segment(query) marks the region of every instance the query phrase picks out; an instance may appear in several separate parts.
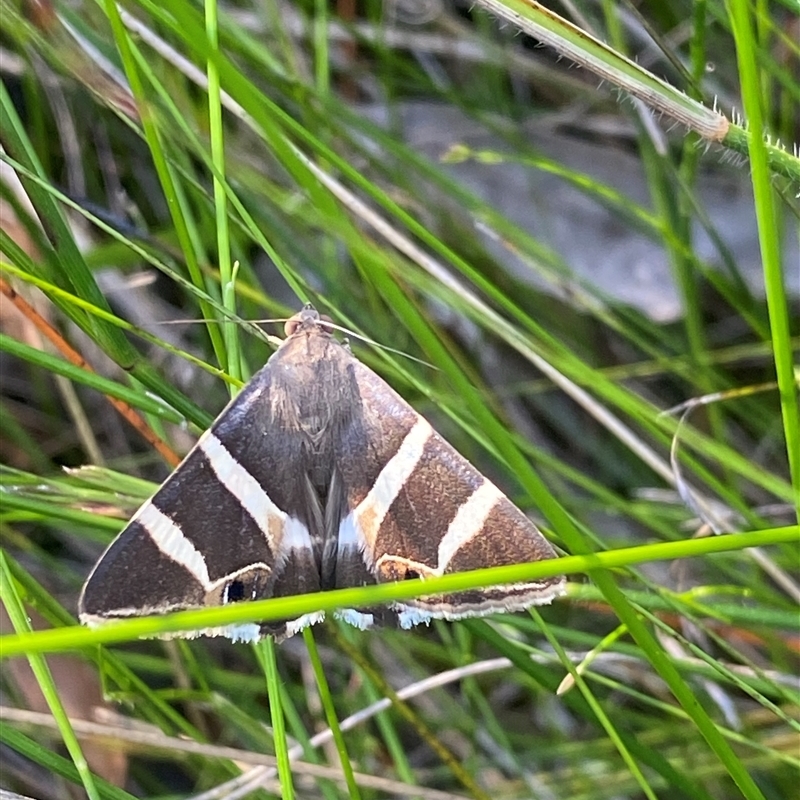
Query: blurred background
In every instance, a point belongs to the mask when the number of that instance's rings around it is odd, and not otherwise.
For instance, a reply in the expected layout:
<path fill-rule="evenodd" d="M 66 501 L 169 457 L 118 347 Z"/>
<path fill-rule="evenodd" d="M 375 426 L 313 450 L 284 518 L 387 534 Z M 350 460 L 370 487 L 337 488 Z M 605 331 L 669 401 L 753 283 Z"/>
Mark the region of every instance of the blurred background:
<path fill-rule="evenodd" d="M 0 236 L 0 502 L 4 599 L 39 629 L 74 625 L 77 595 L 97 556 L 246 379 L 268 359 L 283 325 L 252 322 L 287 318 L 306 301 L 384 350 L 351 338 L 352 348 L 518 504 L 565 554 L 640 547 L 641 563 L 623 571 L 571 576 L 568 596 L 537 614 L 507 615 L 407 632 L 350 630 L 332 620 L 271 650 L 215 640 L 138 642 L 47 656 L 51 678 L 23 658 L 3 661 L 0 787 L 34 797 L 300 797 L 783 798 L 792 795 L 798 767 L 798 550 L 774 534 L 796 521 L 798 424 L 790 371 L 799 343 L 800 25 L 795 2 L 562 2 L 426 0 L 106 3 L 6 1 L 0 12 Z M 762 530 L 764 549 L 709 556 L 691 548 L 712 535 Z M 310 738 L 387 696 L 395 699 L 331 743 L 315 748 Z M 685 560 L 647 563 L 650 546 L 685 541 Z M 712 394 L 675 437 L 677 418 L 659 412 Z M 294 747 L 293 783 L 278 780 L 268 758 Z M 554 693 L 572 664 L 585 672 L 572 692 Z M 407 686 L 419 687 L 412 701 L 392 695 Z M 276 704 L 286 720 L 286 733 L 274 729 Z"/>

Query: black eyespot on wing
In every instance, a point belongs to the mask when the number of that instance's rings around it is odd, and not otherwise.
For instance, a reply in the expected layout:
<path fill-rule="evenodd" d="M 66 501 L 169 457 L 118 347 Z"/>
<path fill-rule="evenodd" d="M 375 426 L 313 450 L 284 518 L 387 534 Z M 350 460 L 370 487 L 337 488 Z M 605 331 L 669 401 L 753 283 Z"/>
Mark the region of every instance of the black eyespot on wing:
<path fill-rule="evenodd" d="M 238 602 L 245 598 L 245 585 L 243 581 L 237 579 L 232 581 L 227 585 L 224 596 L 227 603 Z"/>

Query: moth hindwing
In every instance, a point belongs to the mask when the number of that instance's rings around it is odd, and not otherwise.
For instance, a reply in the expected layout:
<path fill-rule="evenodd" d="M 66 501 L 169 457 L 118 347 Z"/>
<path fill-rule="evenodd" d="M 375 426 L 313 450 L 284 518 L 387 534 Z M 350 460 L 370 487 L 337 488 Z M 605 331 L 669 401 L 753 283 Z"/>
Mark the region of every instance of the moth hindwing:
<path fill-rule="evenodd" d="M 287 323 L 287 338 L 259 372 L 226 407 L 168 479 L 138 511 L 100 559 L 83 588 L 79 604 L 81 622 L 92 626 L 113 619 L 392 581 L 554 558 L 555 551 L 534 525 L 496 487 L 459 454 L 387 384 L 338 342 L 313 307 L 307 306 Z M 405 628 L 435 618 L 456 619 L 548 603 L 563 592 L 562 576 L 535 581 L 419 598 L 379 608 L 342 610 L 338 616 L 362 628 L 393 622 Z M 237 625 L 198 631 L 195 635 L 224 635 L 251 642 L 269 633 L 282 639 L 321 619 L 322 612 L 283 622 Z"/>

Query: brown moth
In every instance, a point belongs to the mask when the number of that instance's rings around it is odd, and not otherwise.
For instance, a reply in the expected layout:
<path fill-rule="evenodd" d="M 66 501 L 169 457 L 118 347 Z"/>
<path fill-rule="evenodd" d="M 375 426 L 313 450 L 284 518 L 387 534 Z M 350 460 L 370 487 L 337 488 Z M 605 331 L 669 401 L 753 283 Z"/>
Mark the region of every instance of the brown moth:
<path fill-rule="evenodd" d="M 555 558 L 557 554 L 539 531 L 503 493 L 451 447 L 409 404 L 335 338 L 327 324 L 310 304 L 287 323 L 285 341 L 235 399 L 230 402 L 175 471 L 135 515 L 103 555 L 84 586 L 79 605 L 81 621 L 91 626 L 115 619 L 393 581 Z M 398 624 L 404 629 L 436 617 L 451 620 L 548 603 L 564 592 L 562 576 L 535 581 L 419 598 L 376 608 L 342 610 L 336 615 L 363 629 L 379 624 Z M 280 622 L 243 624 L 203 630 L 189 635 L 224 635 L 236 640 L 255 641 L 265 635 L 289 636 L 324 617 L 322 612 Z"/>

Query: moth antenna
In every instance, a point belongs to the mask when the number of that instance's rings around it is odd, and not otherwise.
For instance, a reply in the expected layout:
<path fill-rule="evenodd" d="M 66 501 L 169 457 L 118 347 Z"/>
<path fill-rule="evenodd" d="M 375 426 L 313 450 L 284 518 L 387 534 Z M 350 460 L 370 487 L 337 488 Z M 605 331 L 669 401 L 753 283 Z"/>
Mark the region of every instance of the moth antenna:
<path fill-rule="evenodd" d="M 185 320 L 175 319 L 169 320 L 158 321 L 153 324 L 166 325 L 191 324 L 220 324 L 229 322 L 238 324 L 239 320 L 233 319 L 189 319 Z M 283 318 L 270 318 L 247 320 L 242 321 L 248 324 L 258 325 L 263 324 L 278 324 L 287 322 L 289 317 Z"/>
<path fill-rule="evenodd" d="M 378 342 L 342 326 L 338 325 L 327 319 L 320 320 L 326 327 L 334 329 L 350 337 L 356 338 L 369 345 L 387 351 L 405 358 L 437 371 L 437 367 L 431 363 L 400 350 Z"/>
<path fill-rule="evenodd" d="M 239 325 L 244 329 L 248 330 L 262 340 L 267 342 L 272 345 L 279 346 L 283 340 L 267 332 L 260 327 L 259 324 L 269 322 L 280 322 L 285 320 L 280 319 L 272 320 L 247 320 L 234 317 L 226 319 L 198 319 L 176 320 L 167 320 L 157 321 L 152 324 L 159 325 L 197 325 L 201 324 L 206 325 L 228 323 Z"/>

